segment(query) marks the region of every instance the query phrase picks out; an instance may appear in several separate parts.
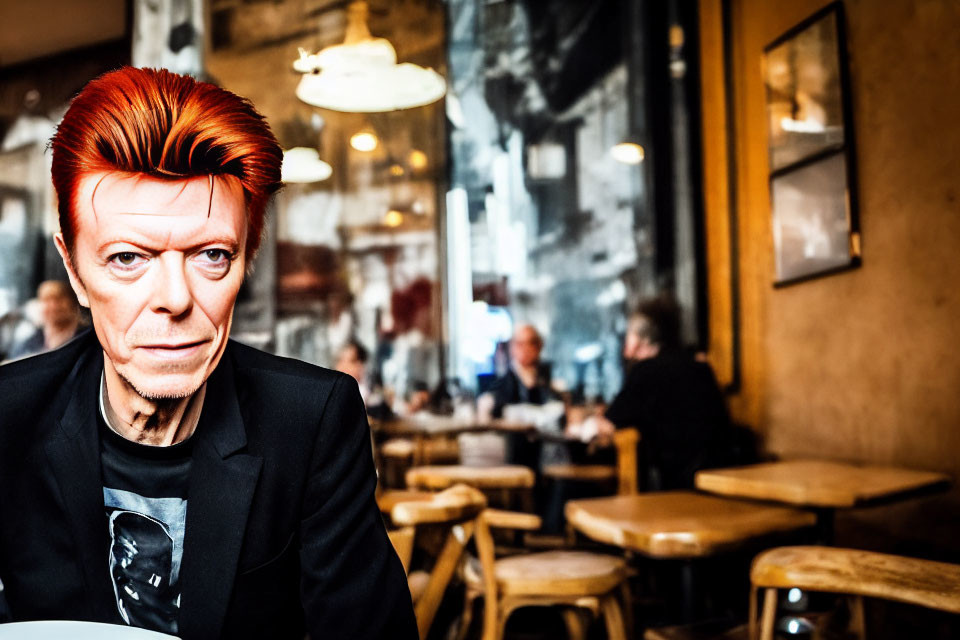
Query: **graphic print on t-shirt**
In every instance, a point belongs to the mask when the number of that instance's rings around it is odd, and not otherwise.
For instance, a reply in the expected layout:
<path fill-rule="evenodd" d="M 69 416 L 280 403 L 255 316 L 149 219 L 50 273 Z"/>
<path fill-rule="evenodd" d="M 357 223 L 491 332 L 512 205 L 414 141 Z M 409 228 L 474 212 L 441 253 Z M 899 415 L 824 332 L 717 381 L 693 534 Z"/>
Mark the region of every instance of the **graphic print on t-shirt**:
<path fill-rule="evenodd" d="M 178 498 L 147 498 L 131 492 L 104 487 L 104 503 L 109 521 L 110 540 L 109 569 L 119 613 L 128 625 L 176 634 L 180 596 L 179 577 L 183 548 L 187 500 Z"/>

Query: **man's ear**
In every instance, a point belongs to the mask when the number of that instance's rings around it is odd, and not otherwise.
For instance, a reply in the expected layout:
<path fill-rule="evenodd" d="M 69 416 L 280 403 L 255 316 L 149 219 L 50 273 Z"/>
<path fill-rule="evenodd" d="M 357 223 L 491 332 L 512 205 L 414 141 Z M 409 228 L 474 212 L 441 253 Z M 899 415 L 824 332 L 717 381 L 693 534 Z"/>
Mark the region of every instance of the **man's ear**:
<path fill-rule="evenodd" d="M 61 257 L 69 279 L 71 286 L 77 297 L 79 304 L 84 307 L 89 308 L 89 300 L 82 282 L 76 272 L 61 232 L 57 232 L 54 236 L 54 242 L 58 252 Z"/>

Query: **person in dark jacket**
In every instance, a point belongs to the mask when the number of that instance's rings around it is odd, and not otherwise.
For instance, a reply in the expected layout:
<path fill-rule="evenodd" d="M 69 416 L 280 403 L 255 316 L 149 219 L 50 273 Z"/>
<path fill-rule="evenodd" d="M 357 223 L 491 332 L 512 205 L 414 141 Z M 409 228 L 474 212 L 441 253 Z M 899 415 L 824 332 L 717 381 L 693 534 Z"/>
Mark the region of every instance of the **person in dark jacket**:
<path fill-rule="evenodd" d="M 264 120 L 247 101 L 217 87 L 162 70 L 125 68 L 95 78 L 74 99 L 53 140 L 53 177 L 59 200 L 61 232 L 54 237 L 80 304 L 90 309 L 93 328 L 59 349 L 0 366 L 0 577 L 11 620 L 70 619 L 138 626 L 191 640 L 225 638 L 418 638 L 405 572 L 388 539 L 374 496 L 376 482 L 367 422 L 356 381 L 344 374 L 264 353 L 229 340 L 232 312 L 245 273 L 259 245 L 267 199 L 279 186 L 282 152 Z"/>
<path fill-rule="evenodd" d="M 637 427 L 642 435 L 641 449 L 645 463 L 647 488 L 653 490 L 692 488 L 696 471 L 710 464 L 711 457 L 729 429 L 730 422 L 724 400 L 711 367 L 680 348 L 680 323 L 678 307 L 670 299 L 658 298 L 643 302 L 629 320 L 623 354 L 628 366 L 623 387 L 609 406 L 598 427 L 601 437 L 609 437 L 614 428 Z"/>

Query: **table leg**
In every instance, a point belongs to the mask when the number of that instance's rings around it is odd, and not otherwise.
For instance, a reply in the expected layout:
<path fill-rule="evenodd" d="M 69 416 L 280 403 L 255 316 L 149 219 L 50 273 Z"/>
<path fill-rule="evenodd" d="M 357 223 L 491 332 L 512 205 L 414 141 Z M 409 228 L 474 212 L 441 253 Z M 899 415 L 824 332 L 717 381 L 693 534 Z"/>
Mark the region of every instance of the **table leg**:
<path fill-rule="evenodd" d="M 815 510 L 816 516 L 816 533 L 817 543 L 826 546 L 833 546 L 835 537 L 835 510 L 831 508 L 819 508 Z"/>

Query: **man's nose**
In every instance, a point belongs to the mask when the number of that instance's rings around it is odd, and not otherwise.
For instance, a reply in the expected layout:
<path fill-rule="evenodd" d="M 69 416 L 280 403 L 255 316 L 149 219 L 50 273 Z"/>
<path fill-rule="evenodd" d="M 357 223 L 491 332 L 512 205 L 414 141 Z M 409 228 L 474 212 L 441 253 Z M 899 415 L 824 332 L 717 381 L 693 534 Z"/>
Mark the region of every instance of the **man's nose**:
<path fill-rule="evenodd" d="M 152 297 L 151 304 L 152 309 L 159 313 L 166 313 L 172 316 L 182 316 L 192 308 L 193 299 L 186 273 L 186 266 L 183 254 L 171 252 L 159 255 L 159 271 Z"/>

